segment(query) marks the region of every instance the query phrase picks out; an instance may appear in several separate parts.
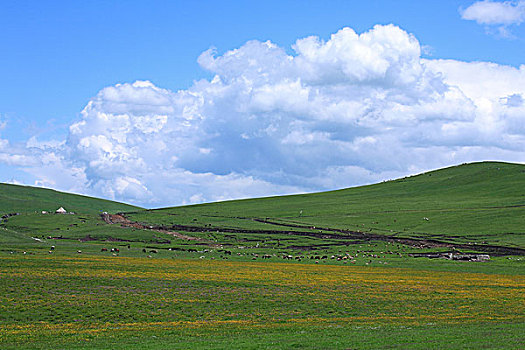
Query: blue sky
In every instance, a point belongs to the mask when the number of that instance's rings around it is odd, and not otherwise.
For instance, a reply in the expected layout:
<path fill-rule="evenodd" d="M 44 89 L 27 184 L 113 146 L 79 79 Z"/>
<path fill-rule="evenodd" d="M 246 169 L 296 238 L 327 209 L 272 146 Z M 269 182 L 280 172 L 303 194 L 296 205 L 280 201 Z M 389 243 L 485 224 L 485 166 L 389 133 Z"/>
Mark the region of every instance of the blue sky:
<path fill-rule="evenodd" d="M 392 24 L 417 41 L 425 69 L 444 76 L 443 85 L 458 87 L 478 112 L 458 111 L 466 115 L 455 121 L 440 124 L 439 128 L 449 130 L 471 118 L 482 129 L 481 122 L 489 120 L 501 126 L 494 118 L 506 118 L 514 125 L 524 121 L 521 111 L 502 112 L 495 117 L 483 115 L 486 97 L 473 90 L 471 79 L 477 75 L 474 66 L 456 66 L 475 61 L 495 63 L 498 67 L 478 66 L 480 77 L 503 76 L 517 80 L 509 86 L 519 86 L 525 49 L 524 2 L 421 1 L 267 1 L 258 3 L 242 1 L 6 1 L 0 2 L 0 77 L 0 141 L 4 140 L 4 157 L 0 159 L 0 180 L 52 187 L 127 201 L 150 206 L 185 203 L 260 195 L 329 189 L 369 182 L 455 162 L 451 154 L 464 154 L 456 160 L 500 159 L 519 162 L 521 151 L 486 141 L 502 135 L 510 126 L 503 126 L 497 135 L 478 134 L 463 140 L 429 140 L 429 136 L 416 136 L 400 143 L 419 148 L 437 147 L 442 151 L 440 161 L 412 164 L 404 158 L 385 166 L 361 159 L 347 150 L 336 156 L 321 153 L 335 145 L 324 144 L 325 140 L 353 142 L 378 136 L 364 131 L 381 128 L 371 124 L 359 130 L 348 125 L 344 136 L 329 131 L 340 127 L 341 121 L 323 117 L 313 125 L 310 118 L 296 117 L 297 110 L 272 108 L 239 117 L 242 122 L 256 114 L 260 123 L 237 129 L 240 120 L 229 120 L 229 126 L 215 124 L 227 110 L 200 111 L 199 117 L 207 122 L 194 126 L 196 134 L 202 134 L 199 140 L 184 140 L 194 147 L 161 156 L 163 146 L 151 149 L 160 165 L 173 158 L 175 172 L 210 178 L 204 181 L 237 190 L 199 191 L 200 180 L 185 182 L 188 176 L 153 178 L 129 168 L 129 176 L 100 174 L 92 168 L 96 161 L 78 152 L 78 143 L 89 148 L 86 134 L 76 139 L 69 127 L 85 120 L 89 126 L 90 116 L 81 113 L 90 101 L 103 107 L 95 113 L 140 115 L 135 106 L 116 110 L 106 106 L 104 89 L 147 80 L 152 86 L 134 86 L 164 94 L 171 101 L 179 90 L 199 94 L 206 101 L 215 101 L 208 87 L 200 88 L 194 83 L 202 79 L 209 83 L 214 77 L 243 76 L 246 72 L 229 73 L 242 66 L 243 62 L 223 63 L 197 61 L 210 46 L 216 48 L 215 58 L 219 59 L 229 51 L 243 48 L 246 55 L 270 55 L 261 49 L 245 46 L 249 41 L 270 42 L 290 56 L 300 56 L 292 46 L 300 39 L 315 35 L 322 42 L 329 42 L 332 36 L 346 26 L 359 34 L 371 31 L 374 26 Z M 301 132 L 302 138 L 313 141 L 321 159 L 335 158 L 324 165 L 324 173 L 343 167 L 355 167 L 356 173 L 335 176 L 327 184 L 310 180 L 322 175 L 312 172 L 306 180 L 293 171 L 301 161 L 293 157 L 299 151 L 279 148 Z M 62 166 L 82 172 L 81 180 L 62 181 L 40 162 L 46 156 L 60 158 Z M 290 132 L 264 138 L 253 129 L 275 126 L 277 117 Z M 494 101 L 520 100 L 521 91 L 509 89 L 492 92 Z M 121 144 L 100 157 L 121 160 L 131 153 Z M 159 182 L 174 189 L 171 197 L 156 201 Z M 261 165 L 271 157 L 282 163 L 275 168 L 252 165 L 246 159 L 261 159 Z M 179 115 L 170 109 L 166 120 L 149 115 L 157 126 L 171 123 Z M 303 74 L 288 77 L 290 81 L 297 79 L 311 92 L 318 82 L 310 84 Z M 411 121 L 421 126 L 429 119 L 411 110 L 415 115 Z M 234 136 L 253 141 L 248 148 L 236 143 Z M 160 138 L 152 132 L 141 131 L 141 138 Z M 159 165 L 149 164 L 143 154 L 134 159 L 154 168 Z M 457 75 L 472 68 L 472 76 L 467 77 Z M 214 128 L 221 131 L 221 137 L 210 136 Z M 395 138 L 406 132 L 400 129 L 396 134 L 382 136 Z M 177 126 L 173 125 L 170 134 L 162 136 L 170 140 Z M 348 93 L 363 81 L 347 86 Z M 388 115 L 390 110 L 380 109 L 380 115 Z M 125 105 L 131 99 L 120 94 Z M 454 60 L 445 64 L 440 59 Z M 244 147 L 245 155 L 237 150 Z"/>
<path fill-rule="evenodd" d="M 299 38 L 314 35 L 324 38 L 348 25 L 358 32 L 366 31 L 376 24 L 395 24 L 416 35 L 421 44 L 429 46 L 433 57 L 457 59 L 467 61 L 488 61 L 517 66 L 523 63 L 525 48 L 523 27 L 513 28 L 519 39 L 509 40 L 487 35 L 485 29 L 474 22 L 462 20 L 457 9 L 468 7 L 473 1 L 267 1 L 261 3 L 241 1 L 102 1 L 77 2 L 64 1 L 3 1 L 0 8 L 1 43 L 0 74 L 3 78 L 0 96 L 1 113 L 22 123 L 35 123 L 25 133 L 16 137 L 24 138 L 34 133 L 34 128 L 58 131 L 62 126 L 70 123 L 90 99 L 104 86 L 143 79 L 173 90 L 188 88 L 194 80 L 208 75 L 197 64 L 196 58 L 212 45 L 221 52 L 238 47 L 250 39 L 269 40 L 288 49 Z"/>

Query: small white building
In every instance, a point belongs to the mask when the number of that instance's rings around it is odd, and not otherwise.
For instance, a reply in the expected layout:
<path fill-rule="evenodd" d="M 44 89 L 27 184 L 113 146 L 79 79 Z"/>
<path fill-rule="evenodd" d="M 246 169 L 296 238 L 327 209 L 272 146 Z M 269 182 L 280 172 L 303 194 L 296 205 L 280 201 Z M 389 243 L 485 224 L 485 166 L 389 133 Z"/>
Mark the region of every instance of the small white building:
<path fill-rule="evenodd" d="M 54 212 L 57 214 L 65 214 L 68 212 L 62 207 L 61 207 Z"/>

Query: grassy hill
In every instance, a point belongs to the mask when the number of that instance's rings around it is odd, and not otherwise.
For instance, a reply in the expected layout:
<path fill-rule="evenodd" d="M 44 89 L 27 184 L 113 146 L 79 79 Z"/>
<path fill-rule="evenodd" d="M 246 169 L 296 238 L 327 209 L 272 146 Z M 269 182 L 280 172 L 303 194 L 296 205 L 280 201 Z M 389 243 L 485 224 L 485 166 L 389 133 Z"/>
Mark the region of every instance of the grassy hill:
<path fill-rule="evenodd" d="M 453 242 L 506 245 L 525 248 L 525 165 L 494 162 L 481 162 L 455 166 L 418 175 L 372 185 L 320 193 L 242 200 L 134 212 L 129 217 L 133 220 L 155 224 L 171 225 L 176 224 L 202 228 L 259 229 L 285 230 L 312 227 L 335 230 L 359 231 L 391 236 L 436 239 Z"/>
<path fill-rule="evenodd" d="M 37 211 L 44 211 L 53 212 L 60 207 L 64 207 L 66 210 L 71 211 L 88 214 L 96 214 L 102 211 L 113 212 L 135 210 L 139 207 L 126 204 L 95 198 L 56 191 L 49 189 L 7 184 L 0 183 L 0 213 L 15 213 L 13 212 L 27 213 Z"/>
<path fill-rule="evenodd" d="M 40 188 L 7 184 L 0 184 L 0 217 L 4 217 L 0 221 L 0 246 L 7 244 L 9 249 L 13 247 L 30 243 L 32 246 L 40 244 L 31 237 L 43 237 L 54 236 L 77 240 L 89 236 L 104 238 L 115 236 L 129 237 L 131 232 L 119 230 L 115 227 L 107 227 L 107 225 L 101 225 L 100 214 L 104 210 L 110 213 L 141 209 L 134 206 L 117 202 Z M 54 215 L 55 210 L 62 206 L 69 212 L 74 212 L 78 215 Z M 133 238 L 139 239 L 143 237 L 151 236 L 151 234 L 132 234 Z M 20 215 L 5 217 L 5 215 L 15 213 Z M 43 210 L 51 214 L 42 214 Z"/>
<path fill-rule="evenodd" d="M 21 212 L 21 217 L 9 219 L 6 227 L 18 233 L 48 235 L 52 231 L 60 231 L 62 237 L 77 239 L 88 236 L 103 239 L 121 239 L 137 241 L 163 241 L 152 237 L 151 225 L 163 231 L 175 231 L 211 244 L 215 242 L 232 246 L 241 244 L 266 248 L 289 247 L 339 246 L 367 240 L 396 239 L 400 242 L 414 244 L 410 240 L 478 246 L 485 245 L 525 248 L 525 165 L 493 162 L 482 162 L 456 166 L 372 185 L 319 193 L 230 201 L 151 210 L 145 210 L 125 204 L 38 188 L 0 184 L 0 213 Z M 103 224 L 98 215 L 101 211 L 126 212 L 127 219 L 143 224 L 143 230 L 122 230 L 120 226 Z M 84 214 L 82 218 L 65 216 L 40 215 L 41 210 L 52 211 L 61 206 L 70 211 Z M 188 246 L 191 243 L 174 241 Z M 4 234 L 4 240 L 10 238 Z"/>

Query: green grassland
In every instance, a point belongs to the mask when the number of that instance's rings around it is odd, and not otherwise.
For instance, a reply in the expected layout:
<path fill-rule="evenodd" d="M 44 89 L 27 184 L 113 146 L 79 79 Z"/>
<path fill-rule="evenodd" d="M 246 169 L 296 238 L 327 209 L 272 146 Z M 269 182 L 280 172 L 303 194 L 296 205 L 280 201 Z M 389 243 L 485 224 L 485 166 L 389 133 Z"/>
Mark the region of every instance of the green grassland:
<path fill-rule="evenodd" d="M 0 348 L 5 349 L 114 349 L 201 348 L 244 349 L 332 348 L 336 349 L 525 348 L 525 165 L 485 162 L 458 166 L 373 185 L 320 193 L 233 201 L 149 210 L 104 200 L 27 187 L 0 184 L 0 215 L 19 213 L 0 221 Z M 490 261 L 481 262 L 431 259 L 414 255 L 439 252 L 491 254 Z M 52 212 L 61 205 L 76 214 L 42 214 L 43 210 Z M 123 216 L 111 216 L 111 225 L 100 216 L 102 211 Z"/>
<path fill-rule="evenodd" d="M 36 254 L 24 257 L 19 255 L 0 256 L 0 298 L 1 304 L 0 343 L 3 349 L 34 348 L 181 348 L 270 348 L 287 349 L 293 347 L 313 349 L 322 348 L 469 348 L 473 346 L 485 348 L 519 348 L 523 344 L 524 276 L 509 275 L 456 272 L 436 272 L 429 274 L 427 270 L 374 267 L 325 266 L 292 263 L 130 258 L 87 255 L 73 256 L 66 255 L 42 256 Z"/>

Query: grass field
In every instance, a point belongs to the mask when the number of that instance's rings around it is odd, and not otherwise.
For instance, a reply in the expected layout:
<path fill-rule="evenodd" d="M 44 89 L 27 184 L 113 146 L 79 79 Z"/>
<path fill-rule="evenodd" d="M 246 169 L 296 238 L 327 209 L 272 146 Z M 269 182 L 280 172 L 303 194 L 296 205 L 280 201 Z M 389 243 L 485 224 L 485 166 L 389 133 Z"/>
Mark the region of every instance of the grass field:
<path fill-rule="evenodd" d="M 295 346 L 303 348 L 375 348 L 379 347 L 403 348 L 411 344 L 417 347 L 453 348 L 459 345 L 453 340 L 458 338 L 463 346 L 478 344 L 490 347 L 517 348 L 522 344 L 525 329 L 524 318 L 525 276 L 455 272 L 434 272 L 430 274 L 426 270 L 375 267 L 322 266 L 296 263 L 242 262 L 178 259 L 158 259 L 82 256 L 19 256 L 1 256 L 0 275 L 3 281 L 0 292 L 2 322 L 0 343 L 3 348 L 18 348 L 27 343 L 31 348 L 72 347 L 142 348 L 144 339 L 153 347 L 201 348 L 206 344 L 227 348 L 233 336 L 239 348 L 289 348 Z M 339 334 L 340 338 L 332 338 L 330 334 Z"/>
<path fill-rule="evenodd" d="M 525 347 L 525 165 L 499 163 L 475 163 L 369 186 L 315 194 L 234 201 L 182 207 L 148 210 L 116 203 L 40 189 L 11 186 L 1 193 L 0 215 L 18 212 L 0 222 L 0 349 L 94 348 L 98 349 L 201 348 L 278 349 L 481 348 L 516 349 Z M 418 254 L 438 252 L 491 254 L 490 261 L 478 262 L 414 257 Z M 76 215 L 41 214 L 63 205 Z M 99 212 L 123 213 L 102 219 Z"/>

